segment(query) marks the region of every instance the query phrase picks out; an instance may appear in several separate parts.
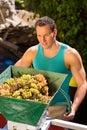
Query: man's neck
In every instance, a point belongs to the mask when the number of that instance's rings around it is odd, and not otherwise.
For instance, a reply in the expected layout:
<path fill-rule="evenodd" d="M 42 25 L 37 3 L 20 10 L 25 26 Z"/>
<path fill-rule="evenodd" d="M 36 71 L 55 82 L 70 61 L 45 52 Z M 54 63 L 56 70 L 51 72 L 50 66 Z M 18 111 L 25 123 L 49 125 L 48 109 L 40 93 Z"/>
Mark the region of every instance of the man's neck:
<path fill-rule="evenodd" d="M 55 56 L 59 51 L 61 46 L 60 42 L 56 41 L 53 45 L 53 46 L 47 49 L 44 49 L 43 52 L 46 57 L 51 58 Z"/>

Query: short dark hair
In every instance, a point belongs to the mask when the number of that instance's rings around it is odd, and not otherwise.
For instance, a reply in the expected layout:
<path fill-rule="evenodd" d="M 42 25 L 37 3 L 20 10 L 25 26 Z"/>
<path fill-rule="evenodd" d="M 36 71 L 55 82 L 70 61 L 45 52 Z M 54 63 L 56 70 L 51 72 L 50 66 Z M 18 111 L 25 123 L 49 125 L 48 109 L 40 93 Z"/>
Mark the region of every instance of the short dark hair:
<path fill-rule="evenodd" d="M 37 25 L 38 26 L 43 26 L 48 25 L 53 32 L 56 27 L 55 21 L 51 18 L 47 17 L 49 16 L 45 16 L 43 17 L 38 19 L 35 24 L 35 29 Z"/>

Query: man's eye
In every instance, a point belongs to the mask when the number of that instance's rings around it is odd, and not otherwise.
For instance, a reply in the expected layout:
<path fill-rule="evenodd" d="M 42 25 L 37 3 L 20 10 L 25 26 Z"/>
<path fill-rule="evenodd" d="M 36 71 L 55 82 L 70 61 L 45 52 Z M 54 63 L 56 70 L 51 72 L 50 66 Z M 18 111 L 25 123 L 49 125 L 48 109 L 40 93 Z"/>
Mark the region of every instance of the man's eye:
<path fill-rule="evenodd" d="M 40 37 L 42 36 L 38 35 L 36 36 Z"/>
<path fill-rule="evenodd" d="M 50 35 L 48 34 L 44 35 L 46 36 Z"/>

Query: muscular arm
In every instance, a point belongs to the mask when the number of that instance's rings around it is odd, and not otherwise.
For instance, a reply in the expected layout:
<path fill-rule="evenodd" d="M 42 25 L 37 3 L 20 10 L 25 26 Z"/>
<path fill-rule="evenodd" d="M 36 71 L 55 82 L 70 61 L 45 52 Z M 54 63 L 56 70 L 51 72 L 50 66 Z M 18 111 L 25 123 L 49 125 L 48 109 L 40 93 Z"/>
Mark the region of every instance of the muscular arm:
<path fill-rule="evenodd" d="M 37 44 L 36 46 L 30 47 L 24 54 L 21 59 L 18 60 L 15 64 L 15 66 L 28 67 L 32 64 L 34 57 L 35 57 L 37 52 L 37 47 L 38 49 Z"/>
<path fill-rule="evenodd" d="M 68 56 L 65 56 L 66 58 L 66 63 L 68 67 L 71 71 L 73 75 L 73 77 L 74 77 L 77 84 L 77 90 L 75 94 L 73 103 L 72 104 L 72 110 L 70 114 L 65 118 L 68 120 L 73 119 L 73 117 L 75 114 L 75 113 L 77 110 L 79 106 L 83 100 L 86 94 L 87 86 L 86 76 L 84 68 L 82 62 L 82 60 L 79 54 L 76 50 L 72 49 L 70 50 L 72 51 L 67 51 L 67 52 L 66 55 Z M 68 52 L 70 54 L 67 55 L 67 54 Z"/>

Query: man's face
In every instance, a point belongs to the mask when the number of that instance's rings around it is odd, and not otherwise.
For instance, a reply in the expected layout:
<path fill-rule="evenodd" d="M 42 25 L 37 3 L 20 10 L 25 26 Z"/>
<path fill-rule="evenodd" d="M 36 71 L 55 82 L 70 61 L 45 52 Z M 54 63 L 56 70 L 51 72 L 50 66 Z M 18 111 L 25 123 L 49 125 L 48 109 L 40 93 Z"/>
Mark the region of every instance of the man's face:
<path fill-rule="evenodd" d="M 49 26 L 45 25 L 46 26 L 36 26 L 36 30 L 37 36 L 38 41 L 39 41 L 43 48 L 48 49 L 51 45 L 52 47 L 52 45 L 54 42 L 56 36 L 55 29 L 52 33 L 52 31 Z"/>

